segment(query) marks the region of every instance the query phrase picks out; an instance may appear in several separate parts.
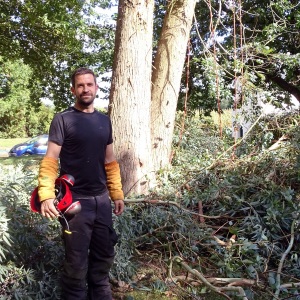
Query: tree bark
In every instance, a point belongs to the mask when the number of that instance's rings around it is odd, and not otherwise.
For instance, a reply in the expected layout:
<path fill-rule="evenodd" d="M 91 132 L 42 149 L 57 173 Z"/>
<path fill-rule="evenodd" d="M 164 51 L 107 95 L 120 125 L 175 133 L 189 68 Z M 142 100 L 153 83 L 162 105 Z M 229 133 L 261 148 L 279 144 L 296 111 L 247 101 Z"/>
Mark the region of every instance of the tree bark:
<path fill-rule="evenodd" d="M 116 34 L 114 60 L 111 89 L 109 111 L 113 127 L 114 149 L 119 162 L 122 176 L 123 189 L 126 195 L 139 194 L 146 194 L 148 190 L 151 179 L 152 170 L 150 128 L 151 79 L 153 20 L 154 0 L 141 1 L 137 0 L 120 0 L 119 4 Z"/>
<path fill-rule="evenodd" d="M 196 0 L 173 0 L 169 1 L 155 60 L 152 71 L 152 45 L 154 0 L 141 1 L 137 0 L 120 0 L 119 5 L 115 45 L 115 52 L 112 79 L 109 112 L 113 126 L 115 151 L 120 164 L 124 192 L 127 196 L 134 194 L 147 194 L 148 190 L 152 183 L 155 184 L 154 172 L 169 164 L 177 103 L 182 72 L 186 54 L 187 44 L 191 27 Z"/>
<path fill-rule="evenodd" d="M 196 2 L 196 0 L 171 0 L 169 3 L 165 17 L 161 36 L 159 41 L 152 74 L 152 91 L 151 120 L 152 156 L 155 170 L 158 170 L 169 165 L 170 159 L 175 118 L 181 79 L 192 21 Z"/>

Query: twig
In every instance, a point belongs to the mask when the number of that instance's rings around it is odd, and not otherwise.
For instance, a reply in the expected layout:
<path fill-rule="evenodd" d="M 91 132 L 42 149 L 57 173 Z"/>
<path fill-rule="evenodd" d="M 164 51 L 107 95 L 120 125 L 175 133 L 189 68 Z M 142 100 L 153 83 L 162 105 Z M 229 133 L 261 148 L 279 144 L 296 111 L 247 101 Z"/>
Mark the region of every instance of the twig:
<path fill-rule="evenodd" d="M 296 282 L 298 283 L 288 283 L 281 285 L 280 284 L 280 289 L 286 289 L 291 288 L 298 287 L 300 286 L 300 282 Z"/>
<path fill-rule="evenodd" d="M 216 287 L 209 282 L 198 270 L 193 269 L 185 263 L 184 263 L 182 258 L 178 256 L 175 256 L 171 261 L 169 269 L 169 276 L 173 281 L 172 274 L 172 265 L 173 261 L 174 261 L 179 264 L 187 271 L 191 274 L 195 276 L 206 286 L 213 291 L 217 293 L 230 300 L 231 298 L 222 291 L 231 291 L 238 292 L 240 297 L 241 296 L 243 300 L 248 300 L 248 299 L 243 288 L 239 286 L 239 287 L 232 286 L 222 287 Z"/>
<path fill-rule="evenodd" d="M 269 151 L 272 151 L 278 149 L 280 146 L 281 148 L 282 143 L 288 139 L 287 135 L 284 135 L 280 137 L 273 145 L 268 148 Z"/>
<path fill-rule="evenodd" d="M 222 284 L 236 285 L 238 282 L 240 286 L 252 286 L 256 284 L 256 281 L 254 280 L 242 278 L 206 278 L 208 282 L 218 284 Z"/>
<path fill-rule="evenodd" d="M 125 199 L 124 202 L 127 203 L 140 203 L 140 202 L 152 204 L 165 205 L 173 205 L 182 210 L 190 214 L 205 218 L 209 219 L 213 219 L 228 218 L 235 219 L 235 218 L 225 215 L 214 216 L 210 216 L 193 212 L 189 210 L 182 207 L 181 205 L 174 201 L 165 201 L 153 199 L 151 200 L 144 198 L 140 198 L 138 199 Z"/>
<path fill-rule="evenodd" d="M 203 216 L 203 207 L 202 202 L 200 199 L 198 202 L 198 213 L 200 216 L 199 217 L 200 224 L 201 222 L 202 224 L 205 223 L 205 218 L 201 216 L 202 214 Z"/>
<path fill-rule="evenodd" d="M 281 257 L 279 265 L 277 270 L 276 283 L 276 290 L 274 295 L 273 300 L 277 300 L 280 298 L 278 298 L 280 291 L 281 287 L 280 283 L 281 279 L 280 275 L 283 267 L 284 262 L 286 258 L 286 257 L 292 248 L 293 247 L 294 239 L 294 229 L 296 222 L 296 220 L 294 219 L 291 226 L 291 238 L 288 247 Z"/>
<path fill-rule="evenodd" d="M 225 297 L 225 298 L 230 300 L 230 298 L 225 294 L 219 291 L 218 288 L 210 284 L 204 277 L 201 273 L 194 269 L 193 269 L 183 262 L 182 258 L 175 256 L 171 261 L 169 269 L 169 276 L 173 281 L 172 274 L 172 265 L 173 261 L 174 261 L 179 264 L 186 270 L 191 274 L 195 275 L 195 276 L 203 282 L 205 286 L 206 286 L 213 291 Z"/>
<path fill-rule="evenodd" d="M 237 243 L 236 242 L 236 235 L 232 235 L 232 237 L 226 242 L 223 241 L 218 238 L 219 237 L 213 236 L 213 237 L 216 242 L 221 246 L 227 247 L 225 248 L 227 249 L 231 249 L 233 244 Z"/>
<path fill-rule="evenodd" d="M 205 279 L 209 282 L 209 283 L 218 285 L 222 284 L 226 284 L 229 286 L 252 286 L 258 283 L 254 280 L 242 278 L 221 278 L 209 277 Z M 188 283 L 194 286 L 198 286 L 202 284 L 204 284 L 198 281 L 196 281 L 195 277 L 189 274 L 188 276 L 184 275 L 173 276 L 172 279 L 178 281 L 185 282 L 183 283 Z"/>

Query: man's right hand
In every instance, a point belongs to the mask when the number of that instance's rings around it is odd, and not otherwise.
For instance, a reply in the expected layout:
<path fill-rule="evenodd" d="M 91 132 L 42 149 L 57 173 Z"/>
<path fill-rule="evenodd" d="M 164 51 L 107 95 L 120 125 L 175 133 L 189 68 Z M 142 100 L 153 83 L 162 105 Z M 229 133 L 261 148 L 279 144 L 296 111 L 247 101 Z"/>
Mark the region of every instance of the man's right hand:
<path fill-rule="evenodd" d="M 55 208 L 54 203 L 54 199 L 48 199 L 41 202 L 41 214 L 45 217 L 52 219 L 58 217 L 59 213 L 57 209 Z"/>

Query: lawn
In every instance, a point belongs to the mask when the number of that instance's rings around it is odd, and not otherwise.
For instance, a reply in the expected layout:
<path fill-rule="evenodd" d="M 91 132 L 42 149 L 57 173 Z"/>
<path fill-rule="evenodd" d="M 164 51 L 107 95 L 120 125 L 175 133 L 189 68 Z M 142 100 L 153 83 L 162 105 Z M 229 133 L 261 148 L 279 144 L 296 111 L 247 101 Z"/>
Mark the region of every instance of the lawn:
<path fill-rule="evenodd" d="M 19 143 L 21 143 L 25 141 L 29 140 L 29 138 L 18 138 L 6 139 L 0 138 L 0 150 L 8 150 L 12 148 L 13 146 Z"/>
<path fill-rule="evenodd" d="M 18 138 L 6 139 L 0 138 L 0 157 L 5 157 L 7 156 L 7 152 L 15 145 L 23 142 L 28 140 L 30 138 Z"/>

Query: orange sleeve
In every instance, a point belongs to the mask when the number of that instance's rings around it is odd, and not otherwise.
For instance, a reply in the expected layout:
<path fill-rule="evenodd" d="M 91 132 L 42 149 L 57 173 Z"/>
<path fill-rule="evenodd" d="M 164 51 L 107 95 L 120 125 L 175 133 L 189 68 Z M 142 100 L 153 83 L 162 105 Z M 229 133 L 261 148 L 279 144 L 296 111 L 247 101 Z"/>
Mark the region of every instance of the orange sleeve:
<path fill-rule="evenodd" d="M 124 194 L 122 190 L 122 185 L 121 180 L 120 169 L 119 165 L 117 161 L 112 161 L 112 162 L 105 164 L 105 169 L 107 177 L 107 186 L 111 200 L 115 201 L 116 200 L 124 200 Z"/>
<path fill-rule="evenodd" d="M 41 202 L 42 201 L 52 198 L 55 198 L 55 181 L 58 175 L 58 159 L 53 158 L 49 157 L 44 157 L 40 165 L 38 180 L 38 194 Z"/>

